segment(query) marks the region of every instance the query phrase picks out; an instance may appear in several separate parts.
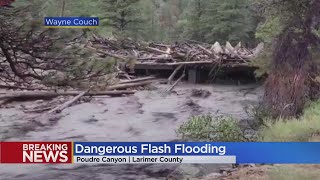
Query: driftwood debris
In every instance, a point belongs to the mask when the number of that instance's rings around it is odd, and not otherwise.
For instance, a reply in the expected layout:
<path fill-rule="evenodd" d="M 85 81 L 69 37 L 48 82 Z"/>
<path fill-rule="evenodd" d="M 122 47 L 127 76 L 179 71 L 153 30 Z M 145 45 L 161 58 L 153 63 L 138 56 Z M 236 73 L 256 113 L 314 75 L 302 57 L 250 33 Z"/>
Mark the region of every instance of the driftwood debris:
<path fill-rule="evenodd" d="M 8 93 L 1 95 L 0 96 L 0 100 L 13 99 L 21 100 L 28 99 L 47 99 L 54 98 L 60 96 L 75 96 L 79 95 L 79 92 L 58 92 L 38 91 L 27 91 L 25 92 L 18 92 Z M 134 91 L 130 91 L 126 90 L 120 91 L 121 90 L 117 91 L 111 91 L 93 92 L 89 92 L 84 94 L 84 96 L 115 96 L 133 94 L 136 92 Z"/>
<path fill-rule="evenodd" d="M 119 89 L 125 89 L 133 87 L 142 86 L 150 84 L 154 81 L 150 80 L 149 81 L 145 81 L 132 83 L 119 84 L 110 86 L 105 89 L 108 90 L 110 90 L 108 91 Z"/>
<path fill-rule="evenodd" d="M 218 62 L 225 62 L 229 64 L 236 63 L 244 63 L 249 61 L 256 56 L 256 53 L 261 53 L 260 49 L 264 47 L 260 44 L 257 48 L 253 49 L 248 49 L 242 46 L 243 45 L 239 42 L 234 48 L 229 41 L 225 45 L 221 45 L 219 42 L 215 42 L 213 45 L 194 41 L 190 41 L 177 42 L 173 44 L 151 43 L 145 43 L 147 42 L 140 43 L 129 40 L 127 40 L 124 42 L 113 39 L 108 39 L 101 37 L 96 36 L 90 41 L 91 47 L 89 48 L 96 49 L 100 53 L 104 55 L 108 55 L 122 60 L 126 59 L 130 59 L 130 57 L 135 57 L 138 64 L 139 63 L 171 63 L 194 62 L 195 65 L 198 62 L 204 61 L 213 63 Z"/>
<path fill-rule="evenodd" d="M 176 81 L 168 90 L 167 88 L 167 92 L 171 92 L 174 88 L 185 76 L 185 72 L 183 72 L 183 73 Z"/>
<path fill-rule="evenodd" d="M 62 111 L 62 110 L 68 107 L 72 104 L 79 100 L 80 98 L 86 94 L 89 90 L 85 91 L 84 91 L 79 94 L 70 100 L 61 105 L 60 105 L 53 109 L 48 112 L 49 113 L 55 113 L 53 112 L 58 113 Z"/>
<path fill-rule="evenodd" d="M 157 77 L 151 76 L 147 76 L 149 77 L 135 78 L 137 79 L 128 80 L 124 80 L 119 82 L 119 84 L 133 83 L 145 81 L 153 80 Z"/>
<path fill-rule="evenodd" d="M 173 72 L 168 79 L 168 80 L 167 84 L 171 84 L 172 79 L 174 78 L 177 73 L 184 65 L 182 64 L 178 66 Z"/>
<path fill-rule="evenodd" d="M 10 85 L 6 85 L 0 84 L 0 88 L 9 89 L 14 89 L 29 90 L 48 90 L 45 88 L 36 88 L 26 87 L 20 86 Z"/>

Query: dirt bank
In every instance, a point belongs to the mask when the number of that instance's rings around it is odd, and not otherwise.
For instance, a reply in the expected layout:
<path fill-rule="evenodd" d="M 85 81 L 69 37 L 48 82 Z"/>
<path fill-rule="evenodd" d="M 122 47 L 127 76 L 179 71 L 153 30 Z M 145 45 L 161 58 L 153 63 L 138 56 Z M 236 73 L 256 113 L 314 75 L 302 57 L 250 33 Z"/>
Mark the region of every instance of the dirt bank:
<path fill-rule="evenodd" d="M 44 120 L 37 120 L 38 115 L 29 113 L 27 114 L 20 110 L 22 107 L 34 105 L 31 102 L 15 103 L 12 107 L 0 109 L 0 139 L 3 141 L 58 141 L 170 141 L 174 141 L 179 139 L 175 131 L 177 127 L 187 120 L 189 116 L 205 113 L 215 113 L 231 115 L 239 119 L 244 119 L 248 118 L 243 108 L 257 101 L 258 97 L 261 93 L 261 88 L 254 88 L 258 85 L 232 86 L 228 85 L 202 85 L 180 84 L 175 88 L 175 91 L 169 94 L 165 92 L 167 85 L 156 84 L 157 90 L 151 90 L 139 91 L 135 95 L 123 97 L 104 98 L 95 98 L 89 102 L 76 105 L 66 109 L 61 113 L 61 117 L 53 119 L 47 119 L 45 123 L 38 123 Z M 149 178 L 160 179 L 166 177 L 170 174 L 180 174 L 184 172 L 188 172 L 193 176 L 205 173 L 211 172 L 219 166 L 208 166 L 204 167 L 188 165 L 176 166 L 178 165 L 114 165 L 53 165 L 1 165 L 0 172 L 0 179 L 55 179 L 59 178 L 72 179 L 86 178 L 97 179 L 145 179 Z M 192 96 L 192 89 L 203 89 L 208 91 L 212 94 L 206 97 L 196 97 Z"/>

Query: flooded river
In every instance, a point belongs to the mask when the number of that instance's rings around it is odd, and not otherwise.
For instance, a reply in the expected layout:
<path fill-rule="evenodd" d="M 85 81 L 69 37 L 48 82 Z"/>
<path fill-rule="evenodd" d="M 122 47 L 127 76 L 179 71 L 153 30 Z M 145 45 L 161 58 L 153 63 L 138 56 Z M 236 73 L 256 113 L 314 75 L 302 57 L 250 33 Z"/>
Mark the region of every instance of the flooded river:
<path fill-rule="evenodd" d="M 177 141 L 179 138 L 176 133 L 176 129 L 191 116 L 206 113 L 215 113 L 233 116 L 238 119 L 245 119 L 249 116 L 244 112 L 244 107 L 257 102 L 258 97 L 261 93 L 261 87 L 257 87 L 257 84 L 236 86 L 234 85 L 193 85 L 184 83 L 177 86 L 172 93 L 166 93 L 167 85 L 156 85 L 157 89 L 151 90 L 138 91 L 135 95 L 123 97 L 97 97 L 88 102 L 75 105 L 64 110 L 59 118 L 45 119 L 36 119 L 40 118 L 38 114 L 24 113 L 19 105 L 14 106 L 10 108 L 0 108 L 0 141 L 121 141 Z M 77 165 L 0 165 L 0 179 L 32 179 L 36 180 L 49 179 L 104 179 L 108 180 L 117 179 L 163 179 L 169 175 L 175 173 L 196 175 L 200 173 L 213 172 L 217 166 L 169 165 Z M 207 97 L 196 97 L 192 96 L 192 89 L 206 90 L 212 93 Z"/>

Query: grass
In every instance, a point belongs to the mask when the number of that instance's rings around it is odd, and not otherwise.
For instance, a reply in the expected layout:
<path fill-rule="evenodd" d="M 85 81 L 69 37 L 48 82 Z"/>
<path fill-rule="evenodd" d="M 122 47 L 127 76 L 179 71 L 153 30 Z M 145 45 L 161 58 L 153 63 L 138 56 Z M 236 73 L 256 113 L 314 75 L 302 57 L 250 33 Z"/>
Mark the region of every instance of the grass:
<path fill-rule="evenodd" d="M 260 140 L 262 141 L 269 142 L 273 141 L 278 142 L 311 142 L 309 141 L 320 142 L 320 102 L 313 102 L 309 107 L 305 109 L 303 114 L 300 118 L 282 119 L 281 118 L 275 121 L 269 120 L 267 128 L 263 128 L 260 133 Z M 271 180 L 296 180 L 305 179 L 316 180 L 320 179 L 320 165 L 278 165 L 268 171 L 268 175 Z"/>
<path fill-rule="evenodd" d="M 260 133 L 260 140 L 268 142 L 272 141 L 279 142 L 298 142 L 315 141 L 316 136 L 320 133 L 320 102 L 315 102 L 310 105 L 310 107 L 306 108 L 303 115 L 299 118 L 285 119 L 278 119 L 277 121 L 267 120 L 266 123 L 268 127 L 263 128 Z"/>
<path fill-rule="evenodd" d="M 320 178 L 320 173 L 318 165 L 280 165 L 270 169 L 268 174 L 270 179 L 273 180 L 299 180 L 303 179 L 310 180 L 319 180 Z"/>

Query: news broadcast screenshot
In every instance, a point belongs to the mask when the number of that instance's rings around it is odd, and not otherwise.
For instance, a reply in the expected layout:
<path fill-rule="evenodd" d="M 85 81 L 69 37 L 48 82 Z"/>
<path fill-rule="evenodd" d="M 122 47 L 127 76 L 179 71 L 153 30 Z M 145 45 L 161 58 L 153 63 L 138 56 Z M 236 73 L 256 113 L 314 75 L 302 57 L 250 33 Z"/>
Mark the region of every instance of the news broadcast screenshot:
<path fill-rule="evenodd" d="M 197 180 L 320 180 L 320 0 L 0 0 L 0 180 Z"/>

